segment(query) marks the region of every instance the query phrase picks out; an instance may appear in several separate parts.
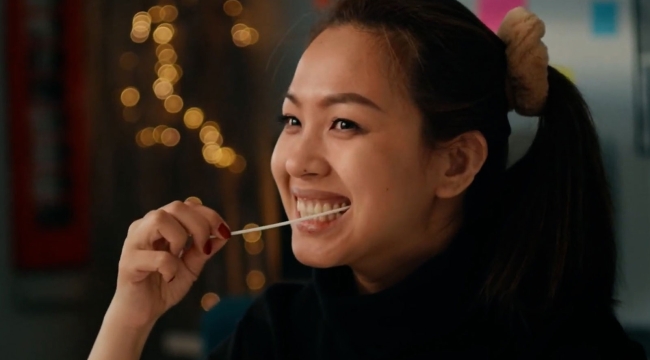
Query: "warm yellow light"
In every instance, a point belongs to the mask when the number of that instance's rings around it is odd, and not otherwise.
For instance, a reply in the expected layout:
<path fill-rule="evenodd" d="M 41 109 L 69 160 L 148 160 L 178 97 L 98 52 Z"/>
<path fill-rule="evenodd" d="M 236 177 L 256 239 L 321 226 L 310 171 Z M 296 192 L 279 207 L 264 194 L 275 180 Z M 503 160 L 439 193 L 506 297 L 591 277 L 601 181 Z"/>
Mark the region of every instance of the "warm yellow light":
<path fill-rule="evenodd" d="M 161 13 L 162 7 L 158 6 L 152 6 L 148 11 L 148 12 L 151 17 L 153 23 L 158 23 L 162 21 L 162 15 Z"/>
<path fill-rule="evenodd" d="M 142 144 L 143 147 L 147 147 L 151 146 L 155 144 L 155 141 L 153 137 L 153 131 L 154 129 L 150 127 L 146 127 L 148 128 L 142 129 L 139 133 L 139 144 Z"/>
<path fill-rule="evenodd" d="M 210 292 L 203 295 L 201 299 L 201 307 L 207 312 L 209 311 L 217 305 L 220 301 L 220 297 L 215 293 Z"/>
<path fill-rule="evenodd" d="M 157 75 L 161 78 L 166 80 L 172 83 L 173 84 L 177 82 L 179 78 L 176 68 L 173 65 L 169 64 L 163 64 L 165 65 L 161 65 L 157 72 Z"/>
<path fill-rule="evenodd" d="M 209 122 L 204 123 L 201 129 L 199 134 L 201 141 L 205 144 L 216 144 L 221 146 L 223 142 L 223 139 L 219 131 L 218 126 L 215 122 L 211 121 L 207 121 Z"/>
<path fill-rule="evenodd" d="M 159 25 L 156 29 L 153 34 L 153 38 L 156 43 L 161 44 L 165 44 L 172 40 L 174 33 L 174 27 L 170 24 L 164 23 Z"/>
<path fill-rule="evenodd" d="M 248 273 L 248 274 L 246 278 L 246 282 L 249 289 L 254 290 L 259 290 L 263 288 L 265 284 L 266 280 L 264 274 L 261 272 L 257 270 L 253 270 Z"/>
<path fill-rule="evenodd" d="M 187 202 L 191 202 L 200 205 L 204 204 L 203 203 L 201 199 L 195 196 L 190 196 L 184 201 Z"/>
<path fill-rule="evenodd" d="M 147 12 L 139 12 L 134 15 L 132 23 L 135 26 L 136 23 L 144 23 L 148 25 L 150 25 L 152 21 L 152 19 L 151 15 Z"/>
<path fill-rule="evenodd" d="M 216 144 L 208 144 L 203 147 L 202 152 L 203 157 L 206 162 L 212 164 L 216 164 L 221 158 L 222 154 L 220 146 Z"/>
<path fill-rule="evenodd" d="M 176 71 L 178 75 L 178 79 L 177 81 L 181 79 L 183 75 L 183 71 L 181 66 L 177 64 L 172 64 L 176 70 Z"/>
<path fill-rule="evenodd" d="M 183 99 L 180 96 L 176 95 L 171 95 L 165 99 L 164 104 L 165 109 L 170 113 L 177 113 L 181 111 L 184 105 Z"/>
<path fill-rule="evenodd" d="M 259 241 L 253 242 L 244 242 L 244 246 L 246 251 L 251 255 L 257 255 L 261 253 L 263 251 L 264 247 L 264 241 L 260 239 Z"/>
<path fill-rule="evenodd" d="M 161 137 L 161 142 L 166 146 L 171 147 L 175 146 L 179 143 L 180 139 L 180 134 L 177 129 L 171 128 L 167 128 L 162 132 Z"/>
<path fill-rule="evenodd" d="M 133 28 L 130 34 L 131 40 L 136 43 L 144 43 L 147 39 L 149 35 L 149 31 L 148 27 L 147 27 L 138 26 Z"/>
<path fill-rule="evenodd" d="M 233 36 L 233 41 L 236 46 L 240 47 L 244 47 L 250 45 L 252 40 L 251 34 L 248 28 L 246 29 L 240 30 L 236 32 Z"/>
<path fill-rule="evenodd" d="M 164 21 L 171 22 L 172 22 L 177 18 L 178 14 L 178 10 L 175 6 L 171 5 L 166 5 L 164 6 L 163 6 L 161 14 Z"/>
<path fill-rule="evenodd" d="M 140 111 L 136 108 L 138 107 L 124 107 L 123 112 L 123 117 L 125 121 L 130 122 L 136 122 L 140 117 Z"/>
<path fill-rule="evenodd" d="M 134 87 L 126 87 L 122 92 L 120 97 L 121 99 L 122 104 L 127 107 L 132 107 L 136 105 L 137 105 L 138 101 L 139 101 L 140 97 L 139 91 Z"/>
<path fill-rule="evenodd" d="M 202 124 L 204 120 L 204 116 L 203 111 L 199 108 L 193 107 L 188 109 L 187 109 L 184 115 L 184 122 L 186 127 L 190 129 L 195 129 L 199 128 Z"/>
<path fill-rule="evenodd" d="M 164 50 L 169 49 L 174 50 L 174 47 L 170 44 L 161 44 L 157 46 L 155 52 L 156 50 L 156 56 L 159 57 L 160 57 L 160 53 Z"/>
<path fill-rule="evenodd" d="M 251 42 L 250 43 L 251 45 L 256 44 L 259 40 L 259 33 L 256 29 L 252 28 L 248 28 L 251 38 Z"/>
<path fill-rule="evenodd" d="M 245 241 L 248 242 L 252 243 L 257 241 L 260 240 L 261 236 L 261 231 L 254 231 L 256 232 L 252 232 L 241 235 L 243 236 Z M 250 229 L 255 228 L 260 226 L 254 223 L 250 223 L 246 225 L 245 224 L 244 229 Z"/>
<path fill-rule="evenodd" d="M 120 67 L 126 70 L 132 70 L 137 66 L 139 59 L 137 55 L 135 53 L 131 52 L 124 52 L 120 57 L 119 64 L 120 62 Z"/>
<path fill-rule="evenodd" d="M 171 64 L 175 63 L 177 59 L 177 55 L 175 51 L 172 49 L 163 49 L 158 56 L 159 60 L 161 64 Z"/>
<path fill-rule="evenodd" d="M 228 147 L 221 147 L 222 155 L 218 162 L 215 164 L 217 167 L 224 168 L 231 166 L 234 162 L 236 158 L 236 154 L 233 149 L 232 149 Z"/>
<path fill-rule="evenodd" d="M 239 24 L 235 24 L 231 29 L 231 35 L 235 36 L 234 35 L 235 33 L 241 30 L 244 30 L 248 28 L 248 26 L 242 23 L 237 23 Z"/>
<path fill-rule="evenodd" d="M 217 130 L 216 131 L 220 132 L 221 130 L 219 125 L 216 121 L 210 120 L 208 121 L 206 121 L 203 126 L 206 127 L 212 127 Z"/>
<path fill-rule="evenodd" d="M 245 169 L 247 165 L 246 160 L 240 155 L 236 155 L 234 162 L 227 168 L 233 173 L 238 174 L 242 173 Z"/>
<path fill-rule="evenodd" d="M 154 82 L 153 87 L 153 91 L 157 98 L 161 99 L 165 99 L 171 95 L 172 95 L 174 90 L 173 86 L 169 81 L 162 79 L 158 79 Z"/>
<path fill-rule="evenodd" d="M 161 143 L 161 136 L 162 134 L 168 127 L 164 125 L 160 125 L 156 127 L 155 127 L 152 134 L 153 138 L 156 143 Z"/>
<path fill-rule="evenodd" d="M 142 143 L 141 138 L 141 134 L 142 130 L 140 131 L 138 131 L 135 136 L 135 139 L 137 146 L 142 148 L 147 147 Z"/>
<path fill-rule="evenodd" d="M 224 12 L 228 15 L 232 17 L 238 16 L 242 13 L 243 8 L 242 4 L 239 1 L 235 0 L 229 0 L 225 2 L 223 6 Z"/>

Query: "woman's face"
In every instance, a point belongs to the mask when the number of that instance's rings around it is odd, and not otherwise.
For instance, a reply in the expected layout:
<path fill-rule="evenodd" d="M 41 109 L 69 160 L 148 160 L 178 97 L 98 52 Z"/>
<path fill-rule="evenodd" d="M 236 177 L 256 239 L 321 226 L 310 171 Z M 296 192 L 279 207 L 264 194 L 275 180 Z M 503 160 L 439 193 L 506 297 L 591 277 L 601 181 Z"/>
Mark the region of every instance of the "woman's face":
<path fill-rule="evenodd" d="M 386 55 L 376 36 L 349 26 L 342 26 L 325 30 L 312 42 L 300 60 L 282 109 L 286 126 L 276 144 L 272 159 L 272 171 L 288 216 L 292 219 L 350 204 L 350 209 L 341 214 L 303 222 L 293 226 L 292 248 L 298 260 L 312 267 L 327 267 L 387 261 L 393 256 L 406 252 L 420 240 L 430 221 L 438 176 L 422 141 L 421 117 L 416 107 L 391 77 Z"/>

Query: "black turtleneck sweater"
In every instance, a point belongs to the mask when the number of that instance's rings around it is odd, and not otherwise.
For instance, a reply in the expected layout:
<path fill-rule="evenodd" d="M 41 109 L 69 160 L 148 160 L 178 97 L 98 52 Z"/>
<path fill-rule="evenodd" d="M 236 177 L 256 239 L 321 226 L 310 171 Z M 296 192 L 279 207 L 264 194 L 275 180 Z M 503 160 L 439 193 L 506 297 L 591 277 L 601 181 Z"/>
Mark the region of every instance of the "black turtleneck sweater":
<path fill-rule="evenodd" d="M 582 359 L 643 360 L 645 356 L 642 348 L 627 337 L 611 310 L 587 310 L 587 306 L 572 309 L 562 314 L 555 314 L 540 331 L 530 332 L 524 321 L 508 320 L 488 314 L 478 299 L 478 291 L 485 274 L 477 264 L 477 248 L 470 236 L 458 235 L 445 252 L 431 259 L 395 286 L 375 294 L 358 295 L 350 267 L 315 270 L 313 280 L 306 284 L 279 284 L 271 287 L 257 299 L 242 319 L 231 337 L 215 349 L 208 359 L 298 359 L 302 360 L 351 359 Z"/>

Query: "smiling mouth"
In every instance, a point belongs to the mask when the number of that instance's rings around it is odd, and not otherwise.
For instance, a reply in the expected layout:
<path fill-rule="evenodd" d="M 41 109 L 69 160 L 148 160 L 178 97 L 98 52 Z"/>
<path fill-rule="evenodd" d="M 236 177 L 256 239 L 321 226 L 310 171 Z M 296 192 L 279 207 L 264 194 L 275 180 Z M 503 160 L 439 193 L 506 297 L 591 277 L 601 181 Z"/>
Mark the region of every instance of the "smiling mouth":
<path fill-rule="evenodd" d="M 317 214 L 341 208 L 350 205 L 351 203 L 349 199 L 344 198 L 333 200 L 314 199 L 296 198 L 297 208 L 299 217 L 303 217 Z M 331 222 L 341 217 L 341 216 L 350 209 L 346 209 L 338 213 L 320 216 L 312 220 L 306 220 L 306 222 L 318 222 L 322 223 Z"/>

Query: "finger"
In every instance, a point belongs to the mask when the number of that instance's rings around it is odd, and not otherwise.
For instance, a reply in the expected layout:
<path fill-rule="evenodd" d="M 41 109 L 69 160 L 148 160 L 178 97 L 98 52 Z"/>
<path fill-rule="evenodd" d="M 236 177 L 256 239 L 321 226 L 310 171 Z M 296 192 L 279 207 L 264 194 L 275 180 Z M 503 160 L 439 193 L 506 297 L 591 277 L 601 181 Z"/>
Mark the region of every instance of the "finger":
<path fill-rule="evenodd" d="M 231 236 L 231 232 L 229 227 L 218 213 L 212 209 L 192 201 L 186 201 L 185 203 L 186 205 L 202 215 L 210 224 L 210 234 L 219 237 L 224 240 L 228 240 Z"/>
<path fill-rule="evenodd" d="M 214 239 L 209 239 L 204 246 L 203 249 L 199 249 L 197 246 L 193 246 L 192 248 L 185 252 L 181 259 L 184 263 L 188 271 L 198 277 L 202 271 L 206 262 L 224 246 L 228 241 L 218 238 Z M 206 249 L 210 253 L 206 255 Z"/>
<path fill-rule="evenodd" d="M 163 239 L 169 243 L 170 252 L 178 254 L 185 244 L 188 236 L 187 231 L 181 223 L 172 215 L 161 209 L 150 212 L 146 215 L 138 227 L 134 231 L 132 235 L 127 238 L 127 242 L 133 247 L 141 250 L 152 249 L 157 240 Z"/>
<path fill-rule="evenodd" d="M 120 260 L 120 272 L 125 275 L 131 282 L 138 282 L 143 280 L 150 274 L 155 272 L 160 273 L 165 282 L 169 282 L 174 278 L 179 269 L 180 264 L 180 260 L 168 252 L 164 251 L 140 250 L 131 251 L 131 252 Z"/>
<path fill-rule="evenodd" d="M 211 226 L 208 220 L 200 213 L 196 211 L 194 207 L 189 206 L 185 203 L 178 201 L 169 204 L 162 208 L 163 209 L 175 217 L 186 229 L 188 233 L 192 235 L 193 242 L 199 245 L 203 246 L 209 238 L 211 231 Z"/>
<path fill-rule="evenodd" d="M 139 219 L 135 221 L 129 226 L 127 233 L 127 236 L 132 234 L 139 226 L 142 223 L 143 219 Z"/>

